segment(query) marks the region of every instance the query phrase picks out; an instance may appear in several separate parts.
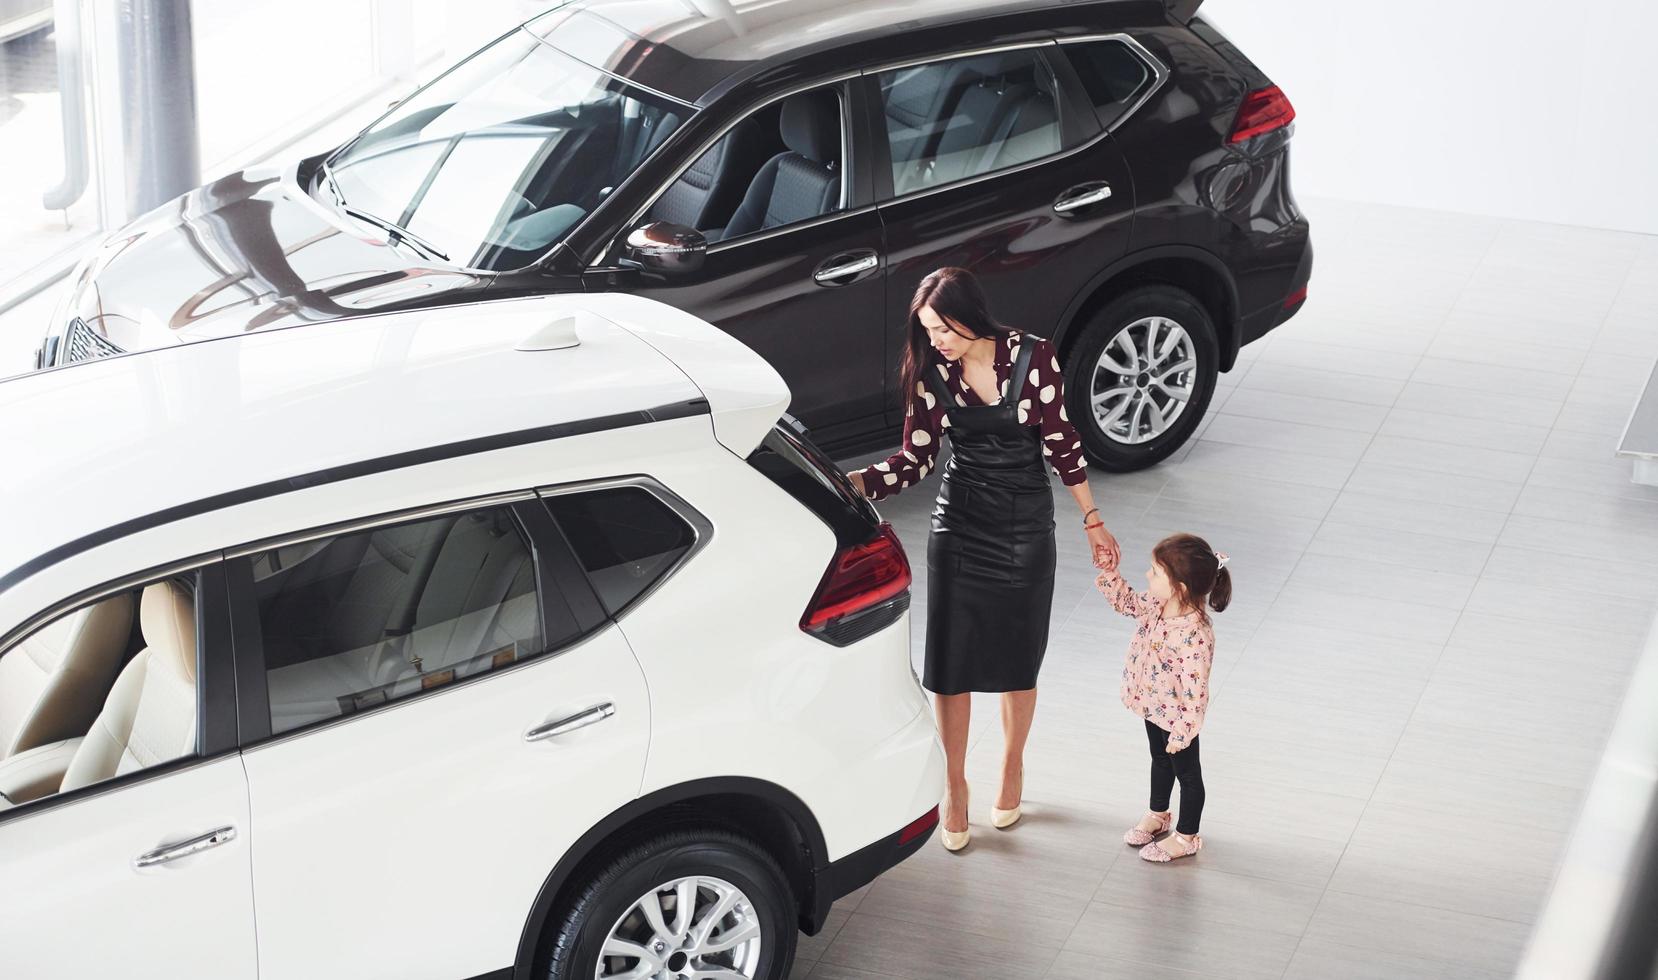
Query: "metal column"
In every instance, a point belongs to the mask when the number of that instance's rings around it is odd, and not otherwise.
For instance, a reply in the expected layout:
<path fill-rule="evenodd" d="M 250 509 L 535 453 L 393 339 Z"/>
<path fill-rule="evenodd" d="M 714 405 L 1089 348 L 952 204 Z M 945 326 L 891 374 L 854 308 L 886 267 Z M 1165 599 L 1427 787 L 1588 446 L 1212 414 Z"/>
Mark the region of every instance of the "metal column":
<path fill-rule="evenodd" d="M 129 217 L 144 213 L 200 184 L 200 158 L 190 0 L 119 0 L 117 21 L 118 55 L 122 109 L 122 140 L 126 162 L 126 203 Z"/>

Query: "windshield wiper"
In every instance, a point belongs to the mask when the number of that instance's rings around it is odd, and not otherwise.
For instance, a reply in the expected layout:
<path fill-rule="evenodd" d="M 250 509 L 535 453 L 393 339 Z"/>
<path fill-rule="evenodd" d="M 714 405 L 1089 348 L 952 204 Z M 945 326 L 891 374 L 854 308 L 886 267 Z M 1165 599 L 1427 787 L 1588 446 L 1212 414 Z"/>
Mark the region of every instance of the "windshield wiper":
<path fill-rule="evenodd" d="M 446 262 L 451 261 L 447 255 L 432 245 L 397 224 L 357 208 L 346 205 L 342 201 L 340 205 L 342 211 L 348 215 L 367 222 L 381 228 L 391 235 L 395 243 L 408 243 L 430 256 Z"/>

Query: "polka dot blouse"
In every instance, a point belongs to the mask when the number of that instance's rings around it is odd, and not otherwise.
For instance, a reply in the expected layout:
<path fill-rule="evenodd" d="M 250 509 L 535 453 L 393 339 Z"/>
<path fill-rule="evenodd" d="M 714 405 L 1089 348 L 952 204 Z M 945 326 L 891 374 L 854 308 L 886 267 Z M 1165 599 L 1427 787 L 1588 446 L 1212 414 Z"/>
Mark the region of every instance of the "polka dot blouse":
<path fill-rule="evenodd" d="M 1054 348 L 1048 340 L 1013 331 L 997 343 L 994 365 L 1001 398 L 1006 398 L 1010 388 L 1012 366 L 1021 345 L 1027 339 L 1034 344 L 1028 375 L 1018 408 L 1019 422 L 1039 428 L 1044 457 L 1066 486 L 1084 483 L 1086 463 L 1077 431 L 1068 418 L 1064 402 L 1063 378 Z M 870 499 L 878 500 L 897 493 L 925 478 L 935 466 L 940 441 L 948 426 L 947 411 L 924 381 L 918 381 L 908 403 L 901 450 L 896 454 L 861 471 L 862 479 Z M 979 407 L 985 404 L 967 383 L 960 362 L 937 361 L 926 369 L 938 371 L 959 407 Z"/>

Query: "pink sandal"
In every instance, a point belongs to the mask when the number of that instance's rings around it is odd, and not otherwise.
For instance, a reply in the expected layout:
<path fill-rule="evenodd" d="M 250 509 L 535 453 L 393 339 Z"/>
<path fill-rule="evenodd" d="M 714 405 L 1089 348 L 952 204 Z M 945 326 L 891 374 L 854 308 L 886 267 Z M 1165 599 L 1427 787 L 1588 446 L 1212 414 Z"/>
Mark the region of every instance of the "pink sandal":
<path fill-rule="evenodd" d="M 1163 841 L 1150 843 L 1140 850 L 1139 855 L 1143 860 L 1161 863 L 1167 863 L 1177 859 L 1193 855 L 1203 848 L 1203 840 L 1200 835 L 1195 834 L 1188 837 L 1175 833 Z M 1177 842 L 1183 843 L 1186 849 L 1176 853 L 1168 849 L 1169 844 L 1178 846 Z"/>
<path fill-rule="evenodd" d="M 1145 830 L 1139 825 L 1129 829 L 1123 836 L 1124 842 L 1130 846 L 1141 847 L 1149 844 L 1162 834 L 1168 832 L 1173 821 L 1173 812 L 1160 814 L 1149 811 L 1147 816 L 1157 823 L 1157 828 L 1154 832 Z M 1141 824 L 1146 823 L 1146 818 L 1142 818 Z"/>

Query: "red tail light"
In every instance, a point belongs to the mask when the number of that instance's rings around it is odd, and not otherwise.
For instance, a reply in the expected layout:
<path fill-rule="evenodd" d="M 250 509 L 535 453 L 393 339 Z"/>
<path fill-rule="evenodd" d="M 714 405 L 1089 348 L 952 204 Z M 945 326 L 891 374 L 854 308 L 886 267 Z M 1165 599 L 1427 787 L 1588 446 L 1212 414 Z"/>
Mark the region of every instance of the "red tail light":
<path fill-rule="evenodd" d="M 1239 110 L 1229 142 L 1236 143 L 1289 125 L 1295 117 L 1295 112 L 1290 102 L 1277 85 L 1248 93 Z"/>
<path fill-rule="evenodd" d="M 875 537 L 864 543 L 843 549 L 837 554 L 800 622 L 802 630 L 815 633 L 828 629 L 846 618 L 879 606 L 905 593 L 913 582 L 910 567 L 901 544 L 890 524 L 883 521 Z"/>
<path fill-rule="evenodd" d="M 1291 294 L 1283 301 L 1282 308 L 1287 310 L 1307 300 L 1309 289 L 1308 285 L 1303 285 Z"/>

